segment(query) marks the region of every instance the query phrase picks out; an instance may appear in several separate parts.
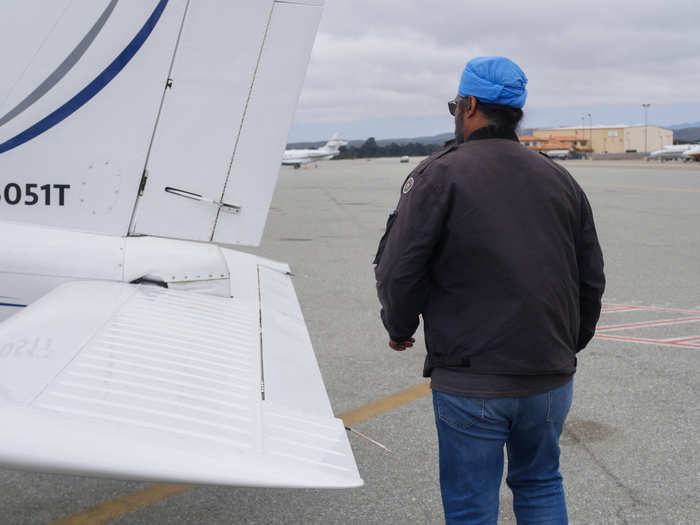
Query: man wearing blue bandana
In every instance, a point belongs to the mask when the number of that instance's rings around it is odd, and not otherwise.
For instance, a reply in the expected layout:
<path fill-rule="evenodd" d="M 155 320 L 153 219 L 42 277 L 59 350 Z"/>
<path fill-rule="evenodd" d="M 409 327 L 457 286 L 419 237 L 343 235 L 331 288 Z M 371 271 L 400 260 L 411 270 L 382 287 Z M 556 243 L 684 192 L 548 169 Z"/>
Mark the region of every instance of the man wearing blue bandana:
<path fill-rule="evenodd" d="M 603 261 L 590 206 L 583 190 L 561 165 L 520 145 L 516 133 L 527 95 L 525 73 L 506 57 L 478 57 L 466 63 L 455 98 L 447 104 L 455 120 L 455 143 L 426 159 L 411 173 L 402 186 L 397 208 L 390 216 L 374 262 L 382 320 L 394 351 L 410 349 L 422 315 L 426 345 L 424 376 L 430 377 L 439 445 L 441 491 L 447 524 L 496 524 L 498 515 L 500 486 L 504 468 L 504 447 L 508 455 L 507 483 L 513 494 L 513 508 L 519 524 L 566 524 L 568 519 L 559 462 L 559 440 L 572 400 L 576 355 L 592 339 L 599 316 L 604 285 Z"/>

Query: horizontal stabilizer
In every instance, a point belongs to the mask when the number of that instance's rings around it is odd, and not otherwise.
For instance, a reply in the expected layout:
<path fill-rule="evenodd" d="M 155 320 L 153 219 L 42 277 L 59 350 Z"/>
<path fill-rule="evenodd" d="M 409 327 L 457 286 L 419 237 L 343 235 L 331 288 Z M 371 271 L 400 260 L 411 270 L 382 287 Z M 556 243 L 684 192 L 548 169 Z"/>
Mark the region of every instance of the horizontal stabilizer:
<path fill-rule="evenodd" d="M 0 436 L 0 465 L 10 468 L 128 479 L 230 485 L 296 487 L 346 487 L 362 485 L 342 422 L 333 417 L 289 277 L 276 265 L 250 255 L 229 253 L 227 259 L 231 272 L 234 298 L 224 298 L 170 290 L 159 287 L 99 281 L 72 282 L 59 287 L 0 325 L 0 404 L 4 429 Z"/>

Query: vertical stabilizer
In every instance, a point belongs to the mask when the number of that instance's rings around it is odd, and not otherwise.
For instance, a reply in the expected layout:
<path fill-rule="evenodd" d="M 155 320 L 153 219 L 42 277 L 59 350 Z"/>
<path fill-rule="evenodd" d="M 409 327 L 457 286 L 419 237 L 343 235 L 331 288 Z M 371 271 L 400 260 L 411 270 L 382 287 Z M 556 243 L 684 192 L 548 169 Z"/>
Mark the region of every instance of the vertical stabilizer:
<path fill-rule="evenodd" d="M 41 0 L 13 0 L 0 3 L 0 46 L 3 50 L 3 73 L 0 77 L 0 221 L 20 222 L 114 235 L 126 235 L 128 228 L 184 11 L 187 0 L 146 0 L 137 2 L 118 0 L 59 0 L 48 2 Z"/>
<path fill-rule="evenodd" d="M 339 151 L 339 148 L 348 144 L 348 142 L 341 139 L 340 137 L 340 133 L 335 133 L 331 139 L 324 145 L 323 149 L 334 153 Z"/>
<path fill-rule="evenodd" d="M 212 240 L 223 243 L 236 243 L 257 245 L 261 240 L 280 165 L 280 161 L 292 123 L 321 14 L 320 2 L 294 3 L 276 2 L 271 17 L 266 38 L 236 152 L 234 156 L 229 179 L 223 197 L 224 202 L 234 202 L 242 208 L 239 214 L 220 212 Z"/>
<path fill-rule="evenodd" d="M 131 229 L 132 233 L 233 244 L 258 244 L 262 235 L 286 140 L 291 125 L 321 13 L 322 2 L 318 0 L 287 2 L 267 0 L 243 0 L 236 2 L 192 2 L 186 17 L 172 72 L 172 87 L 167 91 L 147 168 L 147 182 L 137 205 Z"/>

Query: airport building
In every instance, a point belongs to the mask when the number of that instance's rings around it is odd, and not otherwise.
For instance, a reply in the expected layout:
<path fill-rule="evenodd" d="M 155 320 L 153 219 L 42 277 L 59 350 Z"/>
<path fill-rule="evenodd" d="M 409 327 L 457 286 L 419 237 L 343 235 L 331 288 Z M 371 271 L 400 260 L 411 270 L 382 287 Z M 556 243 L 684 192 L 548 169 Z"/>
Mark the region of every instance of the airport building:
<path fill-rule="evenodd" d="M 585 158 L 593 151 L 588 142 L 588 138 L 584 138 L 572 134 L 568 136 L 564 135 L 553 137 L 544 137 L 532 135 L 522 136 L 519 137 L 520 142 L 529 149 L 547 154 L 549 156 L 553 155 L 561 157 L 574 158 Z"/>
<path fill-rule="evenodd" d="M 665 146 L 673 144 L 673 131 L 656 126 L 630 125 L 604 126 L 594 126 L 538 129 L 533 131 L 533 136 L 538 138 L 558 140 L 573 137 L 587 141 L 587 145 L 592 148 L 593 153 L 602 153 L 649 152 L 661 149 Z"/>

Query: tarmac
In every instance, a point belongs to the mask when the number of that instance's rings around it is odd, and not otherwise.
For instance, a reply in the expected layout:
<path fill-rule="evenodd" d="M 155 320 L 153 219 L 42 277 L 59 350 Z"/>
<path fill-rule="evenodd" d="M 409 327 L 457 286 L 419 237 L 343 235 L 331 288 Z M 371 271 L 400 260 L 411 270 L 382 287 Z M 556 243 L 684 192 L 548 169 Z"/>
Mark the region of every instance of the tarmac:
<path fill-rule="evenodd" d="M 0 470 L 0 523 L 5 524 L 171 524 L 222 524 L 443 523 L 437 468 L 437 444 L 431 398 L 421 374 L 424 355 L 422 336 L 408 352 L 392 352 L 379 319 L 371 262 L 388 215 L 398 200 L 401 183 L 419 159 L 403 165 L 393 159 L 327 161 L 305 170 L 282 167 L 262 246 L 250 251 L 292 264 L 294 281 L 334 411 L 352 421 L 352 427 L 387 446 L 391 454 L 352 433 L 350 439 L 365 486 L 349 490 L 301 490 L 199 487 L 121 482 Z M 606 263 L 607 287 L 598 335 L 579 356 L 574 399 L 561 444 L 561 463 L 571 524 L 697 524 L 700 516 L 700 404 L 700 164 L 573 161 L 563 163 L 583 186 L 592 205 Z M 499 523 L 515 523 L 509 490 L 503 484 Z"/>

